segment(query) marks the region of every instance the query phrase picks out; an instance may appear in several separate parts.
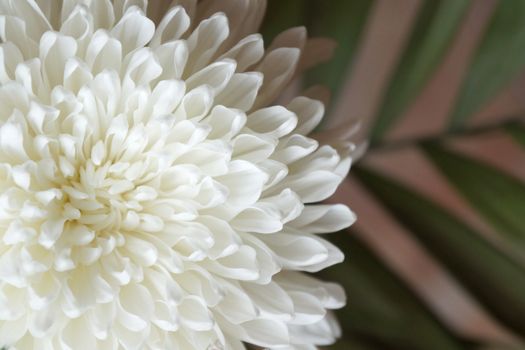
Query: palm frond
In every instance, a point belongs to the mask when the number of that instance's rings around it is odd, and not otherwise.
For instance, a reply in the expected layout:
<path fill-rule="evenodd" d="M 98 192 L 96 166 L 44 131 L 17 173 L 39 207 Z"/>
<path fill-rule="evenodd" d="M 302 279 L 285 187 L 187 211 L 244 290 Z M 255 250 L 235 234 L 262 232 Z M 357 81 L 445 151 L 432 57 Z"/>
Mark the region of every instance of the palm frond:
<path fill-rule="evenodd" d="M 518 0 L 411 0 L 285 1 L 269 0 L 269 16 L 265 22 L 264 33 L 269 40 L 282 29 L 292 25 L 306 24 L 311 36 L 332 36 L 339 44 L 333 61 L 311 71 L 301 80 L 305 89 L 315 82 L 327 85 L 333 94 L 326 125 L 342 125 L 350 118 L 363 118 L 372 144 L 368 154 L 354 167 L 354 171 L 335 200 L 344 202 L 356 209 L 360 221 L 351 231 L 335 234 L 332 238 L 346 254 L 347 260 L 321 276 L 341 283 L 347 289 L 349 304 L 339 312 L 344 338 L 332 349 L 387 350 L 451 349 L 504 350 L 525 348 L 525 173 L 525 2 Z"/>

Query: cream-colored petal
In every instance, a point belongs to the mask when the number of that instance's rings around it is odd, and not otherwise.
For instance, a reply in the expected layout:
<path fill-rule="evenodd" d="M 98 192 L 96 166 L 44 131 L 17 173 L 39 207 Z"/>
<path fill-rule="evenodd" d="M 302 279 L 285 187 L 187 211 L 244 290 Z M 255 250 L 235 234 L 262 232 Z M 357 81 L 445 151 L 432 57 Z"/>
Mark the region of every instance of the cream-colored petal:
<path fill-rule="evenodd" d="M 154 37 L 151 41 L 150 46 L 154 47 L 163 44 L 163 43 L 180 39 L 183 34 L 187 31 L 190 25 L 190 19 L 183 7 L 178 6 L 170 9 L 163 17 L 156 29 Z"/>
<path fill-rule="evenodd" d="M 268 53 L 257 68 L 264 76 L 264 82 L 254 106 L 260 107 L 268 104 L 272 102 L 286 86 L 290 81 L 294 74 L 300 57 L 301 51 L 297 48 L 279 48 Z"/>
<path fill-rule="evenodd" d="M 153 22 L 145 16 L 143 12 L 138 7 L 130 7 L 124 14 L 120 20 L 111 31 L 112 36 L 121 42 L 124 55 L 136 49 L 144 46 L 152 39 L 155 32 L 155 26 Z"/>
<path fill-rule="evenodd" d="M 233 59 L 237 61 L 237 72 L 243 72 L 247 70 L 247 68 L 257 63 L 264 55 L 264 45 L 262 37 L 260 34 L 253 34 L 246 37 L 241 40 L 230 49 L 219 57 L 222 58 L 229 58 Z"/>
<path fill-rule="evenodd" d="M 219 13 L 214 15 L 208 19 L 203 20 L 188 38 L 187 41 L 189 52 L 188 64 L 186 66 L 184 73 L 185 76 L 189 76 L 202 68 L 209 63 L 222 43 L 229 36 L 228 18 L 223 14 Z"/>
<path fill-rule="evenodd" d="M 315 100 L 305 97 L 300 96 L 292 100 L 287 106 L 289 110 L 295 113 L 298 119 L 298 123 L 297 127 L 293 132 L 303 135 L 307 135 L 315 129 L 320 122 L 324 114 L 325 109 L 323 104 L 319 101 Z"/>

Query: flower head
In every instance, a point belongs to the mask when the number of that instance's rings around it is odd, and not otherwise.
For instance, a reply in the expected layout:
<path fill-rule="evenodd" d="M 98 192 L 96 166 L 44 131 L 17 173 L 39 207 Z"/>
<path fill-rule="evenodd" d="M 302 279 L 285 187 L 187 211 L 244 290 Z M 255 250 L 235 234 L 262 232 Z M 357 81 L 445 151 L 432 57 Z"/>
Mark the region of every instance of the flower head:
<path fill-rule="evenodd" d="M 145 0 L 0 0 L 0 291 L 0 345 L 23 349 L 244 349 L 243 343 L 278 349 L 311 349 L 333 341 L 339 330 L 327 311 L 344 304 L 344 294 L 339 286 L 315 280 L 303 272 L 314 272 L 343 260 L 339 250 L 315 234 L 339 230 L 351 224 L 353 216 L 346 206 L 318 204 L 334 192 L 350 167 L 349 146 L 344 143 L 322 144 L 307 136 L 319 122 L 324 112 L 322 103 L 306 97 L 297 97 L 285 106 L 272 105 L 300 65 L 305 38 L 303 29 L 294 29 L 279 37 L 266 52 L 257 29 L 264 7 L 264 1 L 174 1 L 153 1 L 149 6 Z"/>

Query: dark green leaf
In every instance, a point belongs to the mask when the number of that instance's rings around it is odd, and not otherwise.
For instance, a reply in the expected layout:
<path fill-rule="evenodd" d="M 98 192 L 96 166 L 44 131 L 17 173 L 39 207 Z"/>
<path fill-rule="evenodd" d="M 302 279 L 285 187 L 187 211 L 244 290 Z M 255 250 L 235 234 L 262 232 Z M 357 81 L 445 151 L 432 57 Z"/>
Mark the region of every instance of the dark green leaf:
<path fill-rule="evenodd" d="M 465 121 L 477 111 L 486 102 L 491 98 L 515 77 L 525 66 L 525 0 L 505 0 L 499 2 L 487 32 L 473 60 L 467 73 L 465 82 L 458 100 L 455 111 L 451 117 L 450 124 L 451 129 L 461 128 Z"/>
<path fill-rule="evenodd" d="M 285 1 L 269 0 L 267 3 L 267 9 L 266 16 L 262 25 L 261 32 L 263 35 L 265 43 L 268 44 L 280 33 L 292 27 L 306 25 L 305 10 L 306 12 L 306 3 L 302 0 L 289 0 Z"/>
<path fill-rule="evenodd" d="M 519 180 L 492 167 L 464 156 L 448 151 L 437 144 L 429 144 L 423 148 L 431 159 L 447 177 L 459 192 L 496 228 L 498 232 L 505 236 L 515 244 L 519 245 L 521 250 L 525 249 L 525 233 L 524 229 L 525 207 L 524 203 L 525 197 L 525 185 Z"/>
<path fill-rule="evenodd" d="M 377 141 L 402 114 L 414 98 L 419 94 L 421 89 L 431 76 L 434 70 L 439 63 L 456 31 L 469 2 L 468 0 L 448 0 L 438 1 L 432 0 L 426 2 L 419 16 L 408 47 L 404 53 L 394 77 L 391 82 L 377 119 L 375 127 L 372 132 L 372 139 Z"/>
<path fill-rule="evenodd" d="M 525 147 L 525 129 L 522 125 L 518 124 L 511 124 L 506 127 L 507 131 L 512 135 L 514 139 L 524 147 Z"/>
<path fill-rule="evenodd" d="M 333 241 L 344 251 L 347 257 L 346 261 L 323 272 L 323 276 L 332 280 L 336 280 L 343 285 L 348 295 L 348 305 L 337 313 L 342 325 L 344 335 L 366 340 L 368 345 L 377 350 L 408 350 L 412 349 L 439 350 L 443 349 L 452 350 L 467 349 L 442 326 L 425 306 L 419 302 L 417 298 L 370 250 L 354 237 L 348 234 L 341 233 L 334 236 Z"/>
<path fill-rule="evenodd" d="M 337 341 L 337 343 L 327 348 L 333 350 L 350 350 L 348 349 L 355 350 L 385 350 L 370 344 L 364 341 L 355 339 L 344 335 L 344 338 Z"/>
<path fill-rule="evenodd" d="M 334 54 L 333 58 L 330 62 L 319 66 L 307 74 L 306 81 L 306 85 L 315 85 L 320 84 L 325 85 L 331 89 L 332 93 L 336 96 L 346 76 L 345 72 L 350 69 L 355 50 L 358 44 L 362 30 L 368 16 L 369 9 L 373 1 L 369 0 L 335 1 L 317 0 L 310 0 L 308 3 L 308 29 L 311 36 L 324 36 L 332 38 L 337 41 L 338 46 Z"/>
<path fill-rule="evenodd" d="M 516 263 L 455 217 L 443 209 L 422 196 L 376 173 L 361 168 L 353 170 L 363 182 L 420 241 L 445 265 L 493 314 L 511 328 L 522 334 L 525 333 L 525 271 Z"/>
<path fill-rule="evenodd" d="M 484 347 L 478 350 L 524 350 L 525 348 L 525 344 L 521 344 L 523 345 L 517 345 L 513 346 L 509 345 L 496 345 Z"/>

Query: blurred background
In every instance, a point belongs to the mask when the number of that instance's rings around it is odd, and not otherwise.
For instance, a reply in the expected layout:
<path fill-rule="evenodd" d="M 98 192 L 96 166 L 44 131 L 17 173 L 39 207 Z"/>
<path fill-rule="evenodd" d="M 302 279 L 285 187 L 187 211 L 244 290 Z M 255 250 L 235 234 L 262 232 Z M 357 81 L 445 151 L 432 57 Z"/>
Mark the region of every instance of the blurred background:
<path fill-rule="evenodd" d="M 311 61 L 325 61 L 333 53 L 332 60 L 310 71 L 290 88 L 324 100 L 328 109 L 322 128 L 340 127 L 359 119 L 369 143 L 367 154 L 356 164 L 334 200 L 348 204 L 358 214 L 358 222 L 349 230 L 330 237 L 345 251 L 347 261 L 325 272 L 321 277 L 343 283 L 348 295 L 348 306 L 338 313 L 345 337 L 331 349 L 382 350 L 440 350 L 457 349 L 496 350 L 525 349 L 525 123 L 525 0 L 269 0 L 267 16 L 262 30 L 268 43 L 280 32 L 293 26 L 305 25 L 310 36 L 334 38 L 338 44 L 316 38 L 324 49 L 309 53 Z"/>

